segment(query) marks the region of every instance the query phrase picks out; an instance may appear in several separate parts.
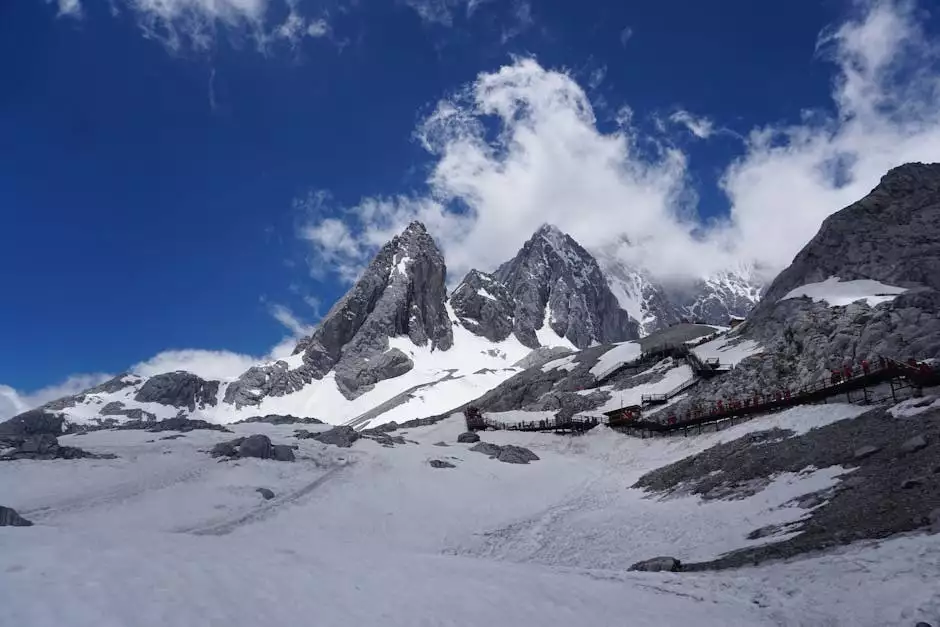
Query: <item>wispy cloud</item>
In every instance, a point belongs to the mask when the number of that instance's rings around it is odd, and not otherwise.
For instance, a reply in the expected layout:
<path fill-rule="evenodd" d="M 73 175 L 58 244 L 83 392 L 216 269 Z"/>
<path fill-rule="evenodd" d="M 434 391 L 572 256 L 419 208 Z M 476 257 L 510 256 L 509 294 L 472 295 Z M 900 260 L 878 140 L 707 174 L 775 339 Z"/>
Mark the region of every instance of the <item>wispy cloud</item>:
<path fill-rule="evenodd" d="M 95 373 L 93 374 L 82 374 L 69 376 L 65 381 L 30 392 L 19 391 L 7 385 L 0 385 L 0 421 L 60 398 L 77 394 L 84 390 L 104 382 L 114 375 Z"/>
<path fill-rule="evenodd" d="M 689 157 L 673 140 L 665 123 L 660 134 L 641 131 L 631 115 L 618 116 L 619 129 L 601 132 L 586 92 L 567 72 L 544 68 L 532 59 L 518 59 L 497 71 L 484 73 L 454 97 L 441 101 L 415 134 L 432 160 L 426 193 L 365 198 L 355 206 L 316 217 L 301 232 L 312 244 L 319 268 L 329 267 L 351 280 L 376 248 L 414 219 L 423 220 L 445 251 L 450 272 L 458 278 L 470 268 L 491 269 L 508 257 L 542 222 L 554 222 L 589 247 L 611 246 L 625 234 L 631 243 L 619 250 L 625 261 L 664 275 L 697 275 L 751 262 L 775 271 L 787 265 L 828 215 L 865 195 L 888 169 L 907 161 L 935 160 L 940 152 L 940 78 L 937 46 L 924 36 L 911 3 L 883 0 L 857 4 L 860 11 L 820 36 L 819 58 L 834 65 L 831 107 L 793 124 L 759 126 L 746 133 L 742 153 L 725 166 L 718 182 L 728 195 L 728 216 L 705 224 L 697 217 L 696 192 L 687 174 Z M 702 138 L 722 130 L 710 118 L 681 111 L 673 120 Z"/>
<path fill-rule="evenodd" d="M 714 126 L 711 120 L 703 116 L 696 116 L 685 110 L 678 110 L 671 115 L 669 119 L 672 123 L 680 125 L 684 127 L 691 133 L 700 139 L 708 139 L 715 131 Z"/>
<path fill-rule="evenodd" d="M 619 40 L 622 47 L 626 47 L 626 46 L 629 41 L 633 36 L 634 32 L 631 27 L 627 26 L 622 29 L 619 34 Z"/>

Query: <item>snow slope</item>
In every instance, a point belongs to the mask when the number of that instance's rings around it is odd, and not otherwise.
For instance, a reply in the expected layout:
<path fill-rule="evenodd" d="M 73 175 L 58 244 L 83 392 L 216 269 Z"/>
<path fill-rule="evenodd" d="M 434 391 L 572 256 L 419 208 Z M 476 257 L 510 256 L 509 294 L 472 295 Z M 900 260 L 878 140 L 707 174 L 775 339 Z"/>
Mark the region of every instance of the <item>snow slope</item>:
<path fill-rule="evenodd" d="M 639 342 L 624 342 L 617 345 L 613 348 L 601 355 L 596 364 L 590 369 L 590 373 L 598 379 L 602 378 L 623 364 L 629 362 L 636 360 L 642 353 L 642 348 Z"/>
<path fill-rule="evenodd" d="M 387 449 L 365 439 L 344 450 L 303 439 L 295 463 L 254 460 L 220 463 L 199 451 L 232 435 L 194 431 L 175 441 L 135 430 L 62 437 L 62 443 L 120 455 L 120 459 L 6 463 L 0 500 L 37 522 L 31 528 L 0 528 L 0 600 L 4 624 L 32 627 L 51 625 L 110 627 L 223 624 L 232 627 L 266 624 L 314 624 L 326 626 L 503 625 L 684 625 L 760 627 L 766 625 L 908 625 L 937 616 L 936 580 L 940 577 L 940 547 L 931 536 L 912 536 L 850 547 L 818 557 L 718 573 L 627 573 L 630 562 L 660 554 L 703 559 L 753 542 L 744 537 L 751 528 L 798 519 L 805 512 L 785 504 L 791 497 L 835 483 L 839 468 L 779 476 L 768 489 L 742 500 L 704 502 L 690 495 L 658 500 L 629 487 L 645 472 L 754 430 L 776 426 L 801 430 L 862 412 L 851 405 L 798 408 L 696 438 L 631 439 L 600 428 L 581 438 L 508 432 L 485 433 L 488 442 L 530 446 L 542 459 L 525 466 L 502 464 L 454 442 L 463 425 L 458 417 L 406 433 L 412 443 Z M 291 425 L 235 425 L 238 435 L 265 431 L 277 442 L 290 442 Z M 458 467 L 439 471 L 427 466 L 428 459 L 447 459 Z M 277 497 L 267 502 L 254 492 L 258 486 L 272 489 Z"/>
<path fill-rule="evenodd" d="M 907 291 L 907 289 L 888 285 L 872 280 L 863 280 L 841 281 L 839 277 L 832 276 L 821 282 L 808 284 L 795 288 L 780 299 L 782 300 L 801 297 L 810 297 L 815 302 L 826 302 L 831 306 L 844 306 L 859 300 L 865 300 L 869 306 L 873 307 L 879 304 L 892 301 L 896 296 Z"/>
<path fill-rule="evenodd" d="M 763 352 L 763 347 L 754 340 L 744 340 L 735 335 L 723 335 L 713 340 L 694 347 L 691 349 L 701 360 L 717 358 L 722 366 L 733 366 L 746 358 Z"/>
<path fill-rule="evenodd" d="M 601 386 L 600 390 L 608 392 L 612 397 L 603 405 L 590 412 L 585 412 L 586 415 L 599 415 L 612 410 L 641 404 L 643 395 L 665 394 L 694 378 L 694 374 L 689 366 L 683 365 L 676 367 L 670 367 L 664 370 L 662 379 L 654 382 L 642 384 L 622 390 L 614 390 L 612 386 Z M 654 367 L 642 374 L 656 371 L 658 367 Z"/>

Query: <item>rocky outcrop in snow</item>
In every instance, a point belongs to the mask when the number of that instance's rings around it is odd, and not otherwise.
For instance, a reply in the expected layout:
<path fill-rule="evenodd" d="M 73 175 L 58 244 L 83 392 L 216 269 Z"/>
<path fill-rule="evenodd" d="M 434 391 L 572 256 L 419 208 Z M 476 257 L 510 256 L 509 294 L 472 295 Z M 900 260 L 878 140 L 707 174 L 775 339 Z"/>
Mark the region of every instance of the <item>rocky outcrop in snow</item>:
<path fill-rule="evenodd" d="M 450 296 L 451 305 L 460 323 L 473 333 L 494 341 L 503 341 L 513 332 L 515 304 L 506 286 L 490 275 L 472 269 Z"/>
<path fill-rule="evenodd" d="M 178 407 L 184 407 L 194 412 L 198 406 L 201 410 L 208 406 L 216 406 L 219 385 L 219 381 L 207 381 L 196 375 L 185 371 L 173 372 L 155 375 L 149 378 L 138 391 L 133 400 L 139 402 L 149 402 Z"/>
<path fill-rule="evenodd" d="M 569 340 L 576 347 L 585 348 L 595 343 L 608 343 L 638 338 L 638 324 L 622 309 L 610 289 L 594 257 L 569 236 L 550 225 L 544 225 L 532 236 L 514 258 L 501 266 L 493 276 L 503 284 L 514 302 L 513 329 L 515 336 L 525 345 L 535 349 L 541 345 L 536 332 L 547 324 L 554 333 Z"/>

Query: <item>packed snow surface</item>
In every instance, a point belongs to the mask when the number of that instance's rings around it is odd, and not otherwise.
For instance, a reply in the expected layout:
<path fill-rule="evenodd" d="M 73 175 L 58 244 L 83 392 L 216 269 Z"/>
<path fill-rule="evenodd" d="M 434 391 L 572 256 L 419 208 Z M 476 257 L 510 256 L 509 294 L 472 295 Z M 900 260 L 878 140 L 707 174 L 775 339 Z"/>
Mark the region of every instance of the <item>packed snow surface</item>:
<path fill-rule="evenodd" d="M 642 353 L 641 345 L 637 342 L 625 342 L 616 345 L 602 355 L 594 366 L 590 369 L 590 373 L 598 379 L 602 378 L 623 364 L 629 362 L 636 360 Z"/>
<path fill-rule="evenodd" d="M 859 300 L 865 300 L 869 306 L 873 307 L 881 303 L 892 301 L 896 296 L 907 291 L 905 288 L 895 287 L 872 280 L 863 280 L 841 281 L 839 277 L 832 276 L 822 282 L 809 284 L 793 289 L 780 300 L 802 297 L 810 297 L 815 302 L 825 301 L 831 306 L 844 306 Z"/>
<path fill-rule="evenodd" d="M 676 367 L 670 368 L 663 373 L 663 377 L 658 381 L 638 385 L 622 390 L 615 390 L 611 387 L 605 386 L 600 389 L 609 393 L 611 397 L 605 404 L 587 414 L 600 414 L 624 407 L 640 405 L 643 395 L 655 395 L 668 393 L 694 378 L 694 374 L 689 366 L 683 365 Z"/>
<path fill-rule="evenodd" d="M 512 432 L 483 432 L 485 442 L 529 446 L 541 459 L 526 465 L 503 464 L 455 442 L 464 425 L 459 416 L 402 434 L 411 442 L 390 448 L 362 439 L 349 450 L 301 439 L 295 463 L 251 459 L 220 463 L 202 451 L 234 435 L 197 430 L 172 441 L 141 431 L 102 431 L 61 438 L 61 443 L 119 455 L 117 459 L 4 462 L 0 500 L 37 524 L 27 528 L 0 527 L 0 604 L 4 623 L 21 627 L 106 627 L 293 624 L 377 626 L 451 625 L 632 626 L 694 625 L 719 627 L 788 625 L 905 626 L 937 619 L 940 545 L 934 536 L 916 535 L 845 547 L 831 553 L 732 571 L 704 573 L 627 573 L 630 563 L 658 555 L 673 555 L 684 560 L 707 559 L 736 548 L 774 539 L 746 540 L 746 533 L 764 525 L 795 521 L 807 512 L 787 504 L 793 497 L 833 485 L 846 470 L 836 467 L 778 475 L 764 491 L 740 500 L 703 501 L 695 496 L 657 497 L 629 487 L 644 473 L 758 429 L 778 427 L 802 431 L 863 412 L 863 407 L 832 405 L 797 408 L 694 438 L 633 439 L 600 427 L 581 437 Z M 265 432 L 277 443 L 291 443 L 292 425 L 235 425 L 236 436 Z M 457 468 L 431 469 L 431 459 L 447 460 Z M 255 489 L 270 488 L 276 497 L 266 502 Z"/>
<path fill-rule="evenodd" d="M 733 366 L 746 358 L 763 352 L 763 347 L 754 340 L 744 340 L 736 336 L 723 335 L 713 340 L 694 347 L 691 349 L 701 360 L 717 358 L 722 366 Z"/>

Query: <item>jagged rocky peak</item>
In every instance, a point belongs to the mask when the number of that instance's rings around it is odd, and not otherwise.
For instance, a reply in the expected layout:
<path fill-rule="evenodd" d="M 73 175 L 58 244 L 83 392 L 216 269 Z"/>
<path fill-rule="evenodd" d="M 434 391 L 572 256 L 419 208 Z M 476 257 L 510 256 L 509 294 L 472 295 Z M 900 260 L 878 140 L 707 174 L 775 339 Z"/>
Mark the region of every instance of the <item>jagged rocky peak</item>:
<path fill-rule="evenodd" d="M 594 257 L 569 236 L 552 225 L 546 224 L 539 228 L 513 259 L 500 266 L 494 274 L 494 278 L 503 284 L 513 301 L 513 332 L 524 345 L 534 348 L 540 346 L 537 331 L 547 324 L 558 336 L 566 338 L 579 348 L 585 348 L 597 342 L 606 343 L 638 338 L 638 325 L 621 307 L 609 287 Z"/>
<path fill-rule="evenodd" d="M 828 217 L 817 234 L 798 254 L 791 265 L 777 277 L 767 291 L 761 310 L 771 307 L 781 298 L 797 287 L 838 277 L 842 280 L 872 279 L 889 285 L 904 287 L 926 286 L 940 290 L 940 164 L 909 163 L 892 169 L 866 197 Z"/>
<path fill-rule="evenodd" d="M 504 284 L 495 279 L 492 275 L 472 269 L 450 296 L 450 303 L 461 325 L 476 334 L 496 342 L 506 339 L 513 332 L 514 311 L 515 307 L 512 297 Z"/>
<path fill-rule="evenodd" d="M 446 308 L 446 268 L 443 255 L 421 222 L 412 222 L 405 230 L 382 247 L 349 292 L 331 308 L 312 335 L 301 340 L 294 354 L 302 354 L 303 364 L 292 370 L 285 361 L 252 368 L 227 388 L 225 401 L 239 406 L 257 404 L 264 396 L 288 394 L 299 389 L 314 379 L 321 379 L 331 371 L 335 373 L 337 386 L 346 397 L 352 399 L 371 389 L 376 382 L 406 373 L 414 366 L 412 360 L 401 350 L 389 347 L 388 337 L 407 336 L 417 346 L 431 345 L 434 350 L 447 350 L 453 345 L 453 332 Z"/>

